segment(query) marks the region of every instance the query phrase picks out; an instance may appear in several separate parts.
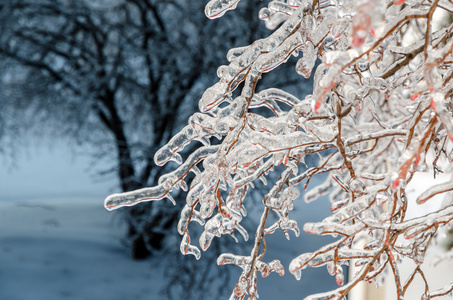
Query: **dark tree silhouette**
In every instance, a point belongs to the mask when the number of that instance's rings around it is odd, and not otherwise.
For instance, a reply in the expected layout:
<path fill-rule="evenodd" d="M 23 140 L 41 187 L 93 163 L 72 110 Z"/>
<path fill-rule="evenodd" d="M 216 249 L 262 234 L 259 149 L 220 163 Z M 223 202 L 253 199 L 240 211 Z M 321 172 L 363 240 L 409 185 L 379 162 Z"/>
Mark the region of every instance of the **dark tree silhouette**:
<path fill-rule="evenodd" d="M 17 120 L 25 128 L 38 127 L 46 132 L 68 138 L 80 144 L 94 146 L 93 160 L 106 160 L 112 168 L 99 170 L 101 174 L 116 174 L 122 191 L 128 191 L 154 184 L 167 168 L 154 168 L 153 154 L 180 130 L 185 121 L 197 108 L 197 101 L 206 87 L 213 84 L 217 67 L 225 58 L 228 49 L 238 46 L 246 46 L 267 33 L 256 18 L 261 1 L 250 1 L 242 4 L 241 12 L 215 22 L 209 21 L 203 13 L 204 1 L 174 0 L 122 0 L 102 1 L 60 0 L 7 0 L 0 5 L 0 64 L 2 73 L 0 99 L 4 108 L 11 109 L 8 118 Z M 131 249 L 132 256 L 137 259 L 147 257 L 153 250 L 162 248 L 164 235 L 177 221 L 180 207 L 163 203 L 148 204 L 124 210 L 123 216 L 128 226 L 126 240 Z M 268 79 L 276 84 L 300 80 L 295 76 L 283 80 L 275 76 Z"/>

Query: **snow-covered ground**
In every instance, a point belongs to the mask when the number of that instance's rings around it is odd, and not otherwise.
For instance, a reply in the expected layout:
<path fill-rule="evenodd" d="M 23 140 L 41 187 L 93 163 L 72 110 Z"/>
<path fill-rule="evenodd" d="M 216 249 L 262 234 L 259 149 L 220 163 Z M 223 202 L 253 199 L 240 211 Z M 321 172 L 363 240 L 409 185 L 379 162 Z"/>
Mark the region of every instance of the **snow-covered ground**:
<path fill-rule="evenodd" d="M 159 299 L 156 292 L 160 282 L 155 280 L 158 276 L 149 263 L 133 261 L 128 256 L 126 250 L 119 242 L 119 237 L 112 228 L 112 216 L 102 207 L 101 203 L 83 201 L 79 202 L 60 200 L 62 201 L 12 202 L 0 202 L 0 299 L 10 300 L 61 299 L 96 299 L 100 300 L 131 299 Z"/>
<path fill-rule="evenodd" d="M 126 248 L 121 245 L 119 233 L 115 232 L 117 225 L 112 218 L 112 213 L 107 212 L 99 202 L 76 201 L 62 201 L 10 202 L 0 202 L 0 299 L 10 300 L 59 299 L 107 299 L 111 300 L 130 299 L 167 299 L 159 293 L 163 283 L 162 279 L 163 269 L 155 266 L 151 260 L 135 261 L 129 258 Z M 324 267 L 303 274 L 303 280 L 297 282 L 289 272 L 282 279 L 274 273 L 259 282 L 260 299 L 301 299 L 310 293 L 320 292 L 335 286 L 333 280 L 327 273 Z M 288 242 L 281 234 L 269 239 L 269 251 L 266 256 L 270 259 L 281 257 L 284 265 L 288 266 L 291 259 L 306 249 L 317 245 L 305 245 L 301 239 L 294 248 L 294 237 Z M 319 245 L 321 241 L 314 240 Z M 226 268 L 234 266 L 221 266 Z"/>
<path fill-rule="evenodd" d="M 149 261 L 138 262 L 129 258 L 126 248 L 120 244 L 120 234 L 115 232 L 114 215 L 103 208 L 103 198 L 115 188 L 114 180 L 95 183 L 86 171 L 90 161 L 79 156 L 75 158 L 64 144 L 57 144 L 50 151 L 44 146 L 30 149 L 29 153 L 17 161 L 17 168 L 10 168 L 5 163 L 0 171 L 0 300 L 75 299 L 159 299 L 157 295 L 159 281 L 153 280 L 159 277 L 155 270 L 151 269 Z"/>

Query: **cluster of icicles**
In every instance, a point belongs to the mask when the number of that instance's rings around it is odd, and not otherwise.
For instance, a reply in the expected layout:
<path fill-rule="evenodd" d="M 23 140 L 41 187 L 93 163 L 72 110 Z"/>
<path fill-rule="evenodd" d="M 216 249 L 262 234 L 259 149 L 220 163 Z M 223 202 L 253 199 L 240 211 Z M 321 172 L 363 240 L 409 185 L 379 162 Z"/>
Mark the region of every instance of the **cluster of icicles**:
<path fill-rule="evenodd" d="M 289 271 L 299 280 L 303 268 L 325 266 L 340 286 L 337 290 L 311 296 L 306 299 L 324 299 L 341 298 L 360 280 L 380 282 L 395 268 L 402 257 L 408 257 L 420 264 L 432 238 L 439 228 L 449 223 L 453 217 L 453 206 L 419 218 L 405 221 L 405 212 L 408 206 L 406 186 L 415 172 L 427 170 L 427 152 L 450 163 L 453 132 L 451 91 L 453 87 L 452 68 L 444 62 L 452 59 L 452 25 L 429 33 L 429 42 L 415 32 L 411 41 L 402 40 L 402 28 L 428 15 L 431 5 L 422 1 L 335 1 L 275 0 L 261 10 L 259 15 L 270 29 L 278 28 L 269 37 L 256 41 L 249 46 L 232 49 L 226 54 L 229 64 L 218 68 L 219 81 L 205 91 L 199 103 L 200 113 L 195 113 L 184 128 L 155 154 L 155 163 L 160 166 L 172 160 L 180 165 L 176 170 L 161 177 L 157 186 L 110 196 L 105 201 L 106 208 L 110 210 L 143 202 L 169 198 L 172 202 L 171 190 L 181 188 L 187 192 L 186 204 L 181 213 L 177 231 L 182 235 L 181 252 L 200 258 L 201 250 L 207 250 L 214 238 L 239 233 L 246 241 L 250 235 L 240 222 L 247 216 L 246 196 L 256 180 L 273 183 L 262 201 L 264 211 L 255 235 L 255 246 L 248 257 L 224 252 L 218 259 L 218 265 L 234 264 L 242 268 L 243 272 L 230 299 L 257 298 L 256 275 L 258 271 L 264 277 L 273 271 L 283 276 L 285 267 L 277 260 L 265 263 L 259 253 L 261 240 L 280 229 L 289 239 L 289 232 L 299 235 L 298 222 L 290 217 L 293 206 L 314 175 L 327 173 L 326 181 L 304 193 L 304 202 L 311 202 L 323 195 L 329 194 L 333 214 L 318 223 L 304 223 L 305 232 L 338 237 L 335 241 L 312 253 L 304 253 L 290 262 Z M 279 89 L 270 88 L 257 91 L 260 76 L 302 53 L 295 65 L 295 71 L 307 79 L 314 73 L 314 93 L 302 99 Z M 206 16 L 216 18 L 237 6 L 239 0 L 211 0 L 206 7 Z M 430 187 L 416 200 L 422 204 L 433 196 L 453 189 L 453 182 Z M 343 284 L 343 265 L 347 265 L 354 258 L 360 270 L 347 284 Z M 197 246 L 189 232 L 189 224 L 192 220 L 205 227 Z M 194 140 L 203 144 L 185 159 L 178 153 Z M 252 111 L 259 107 L 267 109 L 274 115 L 268 118 Z M 265 223 L 269 213 L 276 214 L 278 221 L 269 225 Z M 185 179 L 190 172 L 196 174 L 189 187 Z M 436 1 L 437 5 L 451 6 L 448 1 Z M 232 96 L 241 83 L 240 94 Z M 211 146 L 213 137 L 220 141 Z M 435 296 L 436 291 L 424 295 Z M 319 156 L 316 160 L 305 158 Z M 318 58 L 321 63 L 315 68 Z"/>

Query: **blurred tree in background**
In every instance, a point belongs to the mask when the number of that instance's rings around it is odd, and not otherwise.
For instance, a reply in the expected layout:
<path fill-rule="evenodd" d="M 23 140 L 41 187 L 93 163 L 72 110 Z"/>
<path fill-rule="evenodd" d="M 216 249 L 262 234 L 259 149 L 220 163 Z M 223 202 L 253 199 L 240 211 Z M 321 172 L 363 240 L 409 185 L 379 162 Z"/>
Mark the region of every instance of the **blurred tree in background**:
<path fill-rule="evenodd" d="M 174 0 L 77 0 L 4 0 L 0 6 L 0 98 L 2 109 L 1 127 L 4 139 L 13 141 L 17 130 L 27 131 L 30 127 L 53 136 L 66 138 L 78 145 L 91 145 L 93 160 L 107 160 L 110 169 L 96 170 L 103 174 L 116 174 L 123 192 L 155 184 L 157 180 L 167 169 L 154 167 L 152 159 L 154 153 L 176 133 L 195 110 L 199 98 L 204 90 L 215 82 L 215 71 L 220 62 L 224 61 L 228 48 L 246 45 L 267 34 L 257 18 L 260 0 L 242 2 L 240 11 L 218 21 L 221 27 L 204 16 L 204 1 Z M 145 258 L 155 249 L 161 249 L 166 230 L 176 226 L 180 209 L 163 202 L 136 206 L 122 213 L 128 227 L 126 236 L 133 258 Z M 272 81 L 273 86 L 289 85 L 303 90 L 304 86 L 295 72 L 284 72 L 284 79 L 275 74 L 263 80 Z"/>

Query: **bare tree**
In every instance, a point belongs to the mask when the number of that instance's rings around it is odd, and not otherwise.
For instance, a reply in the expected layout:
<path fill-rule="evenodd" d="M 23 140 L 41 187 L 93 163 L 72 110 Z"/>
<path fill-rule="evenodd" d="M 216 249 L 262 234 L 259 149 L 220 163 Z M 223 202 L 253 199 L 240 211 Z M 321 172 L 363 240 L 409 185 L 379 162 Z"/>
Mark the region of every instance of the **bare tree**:
<path fill-rule="evenodd" d="M 257 1 L 244 2 L 241 13 L 218 21 L 216 27 L 204 16 L 201 2 L 184 0 L 114 0 L 110 1 L 50 0 L 7 0 L 0 3 L 0 53 L 2 113 L 8 116 L 4 121 L 17 120 L 17 126 L 33 128 L 75 141 L 79 144 L 94 146 L 93 161 L 102 160 L 112 167 L 100 170 L 100 174 L 113 174 L 118 178 L 122 192 L 154 184 L 167 168 L 155 168 L 152 155 L 182 128 L 182 122 L 196 110 L 196 99 L 214 80 L 217 62 L 225 59 L 225 54 L 230 47 L 247 45 L 265 34 L 266 29 L 249 16 L 258 14 Z M 163 241 L 177 222 L 180 208 L 164 203 L 150 203 L 124 211 L 123 217 L 128 225 L 126 242 L 130 245 L 133 258 L 145 258 L 151 251 L 162 248 Z M 270 77 L 266 81 L 279 85 L 299 85 L 299 91 L 305 87 L 296 74 L 288 78 Z M 199 287 L 193 283 L 194 278 L 188 278 L 186 288 Z"/>
<path fill-rule="evenodd" d="M 171 197 L 170 192 L 186 184 L 185 179 L 190 172 L 195 172 L 178 225 L 178 230 L 182 237 L 180 252 L 199 258 L 215 237 L 240 233 L 246 240 L 250 233 L 240 224 L 247 217 L 246 210 L 253 205 L 246 196 L 254 187 L 254 182 L 260 180 L 271 185 L 262 201 L 262 214 L 254 235 L 255 240 L 248 256 L 224 252 L 217 259 L 219 265 L 234 264 L 243 270 L 230 299 L 256 299 L 258 295 L 256 285 L 258 272 L 264 277 L 273 272 L 283 275 L 285 269 L 279 260 L 266 261 L 266 235 L 281 230 L 288 238 L 291 230 L 297 237 L 300 228 L 290 214 L 294 205 L 302 205 L 298 199 L 301 189 L 308 189 L 303 198 L 308 203 L 327 193 L 332 201 L 332 215 L 317 223 L 305 223 L 302 228 L 308 233 L 334 236 L 336 240 L 312 253 L 303 253 L 292 261 L 288 269 L 299 280 L 304 268 L 325 266 L 340 286 L 335 290 L 310 296 L 305 299 L 344 299 L 349 291 L 361 281 L 375 281 L 379 286 L 386 277 L 396 283 L 398 299 L 402 299 L 415 276 L 420 276 L 426 286 L 421 299 L 431 299 L 453 292 L 453 283 L 434 291 L 421 266 L 426 252 L 440 229 L 453 220 L 453 202 L 449 201 L 437 211 L 413 218 L 407 216 L 408 208 L 428 201 L 435 195 L 453 191 L 452 181 L 438 183 L 412 199 L 408 197 L 407 186 L 418 172 L 426 172 L 430 163 L 434 177 L 441 172 L 451 172 L 453 156 L 452 52 L 453 43 L 451 22 L 440 28 L 433 28 L 435 11 L 452 12 L 452 2 L 444 0 L 420 1 L 348 1 L 288 0 L 272 1 L 259 13 L 269 28 L 277 28 L 269 37 L 256 41 L 247 47 L 230 49 L 228 56 L 229 64 L 218 68 L 219 81 L 205 91 L 199 103 L 201 113 L 192 114 L 187 125 L 156 153 L 155 160 L 160 166 L 172 160 L 180 164 L 177 169 L 162 176 L 157 186 L 109 196 L 104 204 L 109 209 Z M 301 53 L 302 57 L 295 64 L 295 71 L 307 79 L 314 72 L 313 93 L 305 97 L 275 88 L 262 88 L 261 77 Z M 205 10 L 207 17 L 216 18 L 237 7 L 238 0 L 211 0 Z M 412 260 L 416 266 L 407 279 L 400 278 L 399 263 L 402 257 Z M 344 285 L 343 266 L 356 259 L 359 271 Z M 178 152 L 197 139 L 206 141 L 184 159 Z M 203 231 L 198 238 L 200 248 L 195 245 L 192 220 L 202 225 Z M 325 183 L 309 188 L 312 177 L 327 173 Z M 220 137 L 220 143 L 209 144 L 214 137 Z M 278 174 L 278 180 L 270 180 L 269 174 Z M 317 58 L 323 63 L 315 66 Z M 269 223 L 273 215 L 277 221 Z"/>

